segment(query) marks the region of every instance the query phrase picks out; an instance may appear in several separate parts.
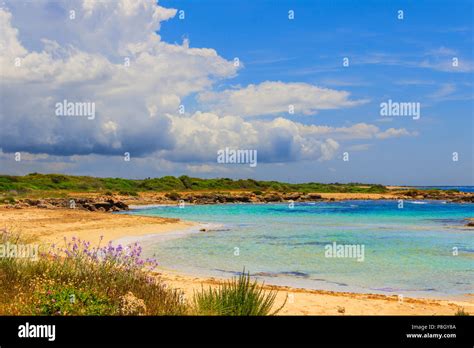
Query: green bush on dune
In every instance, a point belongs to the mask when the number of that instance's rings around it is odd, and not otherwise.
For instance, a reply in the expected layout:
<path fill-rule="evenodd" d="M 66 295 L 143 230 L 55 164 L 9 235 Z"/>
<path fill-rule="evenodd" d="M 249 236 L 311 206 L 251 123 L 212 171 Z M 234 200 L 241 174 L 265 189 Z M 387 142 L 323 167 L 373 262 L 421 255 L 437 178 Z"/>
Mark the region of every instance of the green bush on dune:
<path fill-rule="evenodd" d="M 206 179 L 194 178 L 184 175 L 179 177 L 169 176 L 158 178 L 149 178 L 141 180 L 137 180 L 118 178 L 102 178 L 53 174 L 43 174 L 34 173 L 24 176 L 16 176 L 0 175 L 0 192 L 9 192 L 14 191 L 18 193 L 36 191 L 47 191 L 112 192 L 134 195 L 138 192 L 155 191 L 163 192 L 178 191 L 207 191 L 230 190 L 268 191 L 289 192 L 356 192 L 383 193 L 388 190 L 383 185 L 368 185 L 351 183 L 347 184 L 332 184 L 310 183 L 294 184 L 271 181 L 259 181 L 251 179 L 244 179 L 234 180 L 227 178 Z"/>
<path fill-rule="evenodd" d="M 75 286 L 54 283 L 34 292 L 32 298 L 32 304 L 35 306 L 32 312 L 34 314 L 51 316 L 54 315 L 112 315 L 119 312 L 119 308 L 114 303 L 114 301 L 105 295 L 86 288 L 78 288 Z"/>

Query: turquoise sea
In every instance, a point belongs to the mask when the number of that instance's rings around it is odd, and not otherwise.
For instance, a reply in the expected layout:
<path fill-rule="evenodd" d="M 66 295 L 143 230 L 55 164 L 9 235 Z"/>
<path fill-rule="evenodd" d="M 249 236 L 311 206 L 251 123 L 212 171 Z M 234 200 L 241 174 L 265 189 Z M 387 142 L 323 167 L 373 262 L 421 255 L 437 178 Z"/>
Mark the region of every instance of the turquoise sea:
<path fill-rule="evenodd" d="M 286 204 L 243 204 L 209 205 L 163 206 L 134 210 L 130 214 L 165 216 L 206 223 L 207 232 L 181 232 L 174 236 L 146 238 L 142 240 L 145 256 L 156 258 L 163 267 L 197 275 L 229 277 L 245 269 L 267 283 L 310 288 L 342 291 L 380 293 L 409 296 L 438 297 L 458 297 L 473 292 L 474 276 L 474 230 L 466 227 L 463 218 L 474 217 L 474 206 L 469 204 L 453 204 L 436 201 L 405 201 L 403 208 L 398 208 L 398 201 L 342 201 L 334 202 L 297 203 L 291 208 Z M 351 257 L 326 257 L 326 245 L 357 245 L 364 248 L 363 262 Z"/>

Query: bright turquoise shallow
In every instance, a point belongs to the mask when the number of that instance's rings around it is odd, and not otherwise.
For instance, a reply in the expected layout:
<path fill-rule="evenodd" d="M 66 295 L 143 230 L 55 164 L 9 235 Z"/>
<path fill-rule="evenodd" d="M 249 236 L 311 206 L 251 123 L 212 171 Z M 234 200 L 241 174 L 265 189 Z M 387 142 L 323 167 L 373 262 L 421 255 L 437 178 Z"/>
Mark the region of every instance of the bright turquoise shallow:
<path fill-rule="evenodd" d="M 468 204 L 444 204 L 440 202 L 404 202 L 404 209 L 398 209 L 397 201 L 349 201 L 296 204 L 293 210 L 285 204 L 252 205 L 248 204 L 187 206 L 183 209 L 165 206 L 133 211 L 130 214 L 153 215 L 181 218 L 187 220 L 212 223 L 211 231 L 187 234 L 180 238 L 165 240 L 149 240 L 144 244 L 145 256 L 155 256 L 162 266 L 194 274 L 223 276 L 235 274 L 244 268 L 269 283 L 329 290 L 399 294 L 406 296 L 455 296 L 473 292 L 474 272 L 474 231 L 464 227 L 464 218 L 474 217 L 474 207 Z M 355 244 L 364 245 L 365 256 L 363 263 L 351 258 L 325 258 L 325 245 L 334 243 L 341 244 Z M 457 248 L 459 255 L 453 255 L 453 248 Z"/>

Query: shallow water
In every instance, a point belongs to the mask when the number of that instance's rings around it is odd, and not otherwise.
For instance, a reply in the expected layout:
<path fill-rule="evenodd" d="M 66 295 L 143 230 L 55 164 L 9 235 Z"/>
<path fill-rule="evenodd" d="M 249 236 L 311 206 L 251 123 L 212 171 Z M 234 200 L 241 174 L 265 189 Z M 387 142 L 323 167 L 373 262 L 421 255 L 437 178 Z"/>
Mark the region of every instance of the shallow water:
<path fill-rule="evenodd" d="M 163 267 L 200 275 L 229 276 L 245 269 L 269 283 L 318 289 L 359 292 L 366 292 L 414 296 L 452 297 L 472 293 L 474 280 L 474 231 L 464 227 L 464 218 L 474 217 L 474 207 L 468 204 L 448 204 L 438 201 L 404 202 L 404 208 L 399 210 L 397 201 L 345 201 L 337 202 L 297 203 L 292 210 L 287 204 L 263 204 L 187 205 L 183 208 L 172 206 L 163 206 L 132 211 L 131 214 L 167 216 L 212 224 L 211 230 L 206 232 L 179 234 L 179 238 L 148 238 L 143 246 L 146 257 L 155 256 Z M 341 254 L 346 257 L 326 257 L 326 245 L 356 245 L 360 254 Z"/>

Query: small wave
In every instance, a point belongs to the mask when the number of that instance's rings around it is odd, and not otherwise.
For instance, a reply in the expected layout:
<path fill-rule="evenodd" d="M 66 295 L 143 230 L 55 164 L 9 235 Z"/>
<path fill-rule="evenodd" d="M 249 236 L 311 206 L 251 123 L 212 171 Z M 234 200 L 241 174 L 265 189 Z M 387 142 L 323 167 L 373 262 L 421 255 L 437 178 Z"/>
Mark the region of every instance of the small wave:
<path fill-rule="evenodd" d="M 410 202 L 408 203 L 415 204 L 428 204 L 428 202 L 418 201 L 412 201 L 414 202 Z"/>
<path fill-rule="evenodd" d="M 290 243 L 286 243 L 284 244 L 293 246 L 304 245 L 319 245 L 317 246 L 323 245 L 327 245 L 332 243 L 331 241 L 327 242 L 329 241 L 322 242 L 316 241 L 312 241 L 310 242 L 302 242 Z"/>
<path fill-rule="evenodd" d="M 274 240 L 281 239 L 281 237 L 275 236 L 265 235 L 261 235 L 259 236 L 255 236 L 256 239 L 269 240 Z"/>
<path fill-rule="evenodd" d="M 145 205 L 129 205 L 130 212 L 132 212 L 138 210 L 145 210 L 149 209 L 165 207 L 170 206 L 170 204 L 149 204 Z"/>

